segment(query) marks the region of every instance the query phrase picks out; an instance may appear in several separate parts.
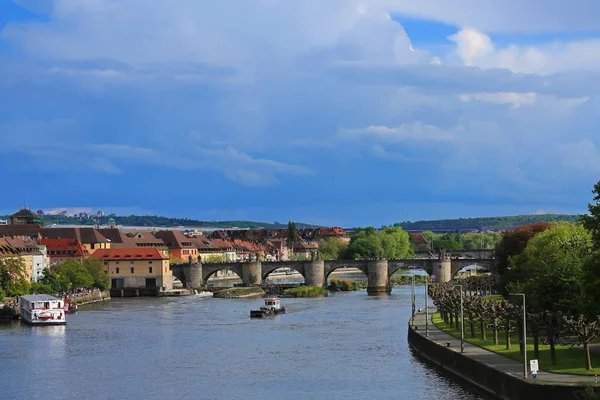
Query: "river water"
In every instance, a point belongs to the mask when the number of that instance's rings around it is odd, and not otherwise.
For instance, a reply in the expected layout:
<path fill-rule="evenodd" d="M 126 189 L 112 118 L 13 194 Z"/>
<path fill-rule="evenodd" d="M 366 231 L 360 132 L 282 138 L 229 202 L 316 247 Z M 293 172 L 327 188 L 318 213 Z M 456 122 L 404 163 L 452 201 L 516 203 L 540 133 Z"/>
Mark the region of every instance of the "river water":
<path fill-rule="evenodd" d="M 68 316 L 68 326 L 31 327 L 17 323 L 0 324 L 0 400 L 107 399 L 313 399 L 479 399 L 462 387 L 437 373 L 412 355 L 407 343 L 407 322 L 411 314 L 410 287 L 399 287 L 386 297 L 367 296 L 366 291 L 333 294 L 326 298 L 304 299 L 281 299 L 288 313 L 267 319 L 249 319 L 249 310 L 262 305 L 262 299 L 217 299 L 192 296 L 173 298 L 137 298 L 117 299 L 80 307 L 80 312 Z M 422 300 L 424 290 L 418 286 L 416 295 Z"/>

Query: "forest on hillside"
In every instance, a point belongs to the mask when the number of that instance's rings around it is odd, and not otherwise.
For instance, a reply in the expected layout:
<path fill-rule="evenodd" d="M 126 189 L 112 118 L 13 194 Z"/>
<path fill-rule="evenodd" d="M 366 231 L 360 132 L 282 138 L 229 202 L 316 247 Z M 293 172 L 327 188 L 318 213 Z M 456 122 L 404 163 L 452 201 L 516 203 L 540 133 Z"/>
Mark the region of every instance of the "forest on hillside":
<path fill-rule="evenodd" d="M 449 231 L 494 229 L 515 227 L 527 224 L 539 222 L 575 222 L 579 220 L 580 216 L 571 214 L 534 214 L 530 215 L 507 216 L 487 217 L 450 219 L 411 222 L 407 221 L 394 224 L 394 226 L 399 226 L 406 230 L 413 231 L 438 231 L 442 230 Z"/>
<path fill-rule="evenodd" d="M 134 215 L 126 216 L 118 216 L 113 214 L 98 218 L 83 218 L 59 215 L 44 215 L 40 217 L 44 225 L 73 225 L 92 226 L 96 224 L 103 225 L 107 225 L 110 218 L 114 218 L 117 225 L 128 226 L 153 227 L 180 227 L 217 228 L 221 229 L 234 228 L 250 229 L 265 228 L 287 228 L 287 223 L 281 223 L 277 222 L 271 223 L 239 220 L 229 221 L 203 221 L 185 218 L 172 218 L 160 216 L 138 216 Z M 313 225 L 302 223 L 296 223 L 297 228 L 303 228 L 320 227 L 317 225 Z M 9 219 L 9 216 L 0 216 L 0 219 Z"/>

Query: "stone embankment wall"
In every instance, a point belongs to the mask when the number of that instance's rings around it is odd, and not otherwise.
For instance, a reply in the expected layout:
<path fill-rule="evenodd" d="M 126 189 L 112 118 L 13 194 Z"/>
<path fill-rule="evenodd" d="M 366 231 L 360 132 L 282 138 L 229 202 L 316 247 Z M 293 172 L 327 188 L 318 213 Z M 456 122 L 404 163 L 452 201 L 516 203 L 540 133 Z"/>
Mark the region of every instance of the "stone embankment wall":
<path fill-rule="evenodd" d="M 417 356 L 434 365 L 441 372 L 449 375 L 467 385 L 473 387 L 478 391 L 482 392 L 491 397 L 503 400 L 530 400 L 534 399 L 555 400 L 577 400 L 581 398 L 582 387 L 528 382 L 519 377 L 507 374 L 488 365 L 475 360 L 449 348 L 430 340 L 409 326 L 408 335 L 409 344 Z"/>
<path fill-rule="evenodd" d="M 85 304 L 106 300 L 110 299 L 110 291 L 100 291 L 98 292 L 93 292 L 77 295 L 76 297 L 72 297 L 72 301 L 76 304 L 80 305 Z"/>

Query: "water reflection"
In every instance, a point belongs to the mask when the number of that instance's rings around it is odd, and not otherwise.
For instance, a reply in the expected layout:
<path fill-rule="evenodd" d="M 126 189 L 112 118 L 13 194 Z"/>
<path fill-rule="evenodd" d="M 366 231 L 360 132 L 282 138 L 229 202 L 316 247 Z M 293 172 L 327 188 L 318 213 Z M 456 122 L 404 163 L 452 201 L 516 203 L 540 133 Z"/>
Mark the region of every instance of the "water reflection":
<path fill-rule="evenodd" d="M 91 305 L 70 316 L 67 326 L 33 328 L 16 324 L 0 331 L 0 373 L 2 377 L 2 399 L 37 399 L 90 398 L 92 392 L 106 398 L 147 398 L 239 399 L 256 398 L 331 399 L 368 398 L 372 400 L 403 399 L 440 400 L 457 398 L 472 400 L 477 398 L 413 357 L 407 344 L 407 321 L 410 314 L 410 287 L 394 288 L 390 296 L 369 297 L 364 290 L 313 299 L 282 299 L 288 313 L 276 317 L 258 320 L 249 318 L 249 310 L 256 306 L 257 299 L 218 299 L 197 297 L 120 299 Z M 23 385 L 24 381 L 51 375 L 50 389 L 37 385 Z"/>

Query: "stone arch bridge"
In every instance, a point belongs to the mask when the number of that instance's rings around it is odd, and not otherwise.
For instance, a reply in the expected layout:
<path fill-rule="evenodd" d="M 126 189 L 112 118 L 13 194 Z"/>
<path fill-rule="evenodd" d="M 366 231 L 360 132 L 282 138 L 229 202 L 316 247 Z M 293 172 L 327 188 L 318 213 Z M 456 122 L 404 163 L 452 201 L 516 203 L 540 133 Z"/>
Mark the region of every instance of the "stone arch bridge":
<path fill-rule="evenodd" d="M 259 261 L 220 263 L 197 263 L 175 264 L 171 265 L 172 274 L 179 279 L 186 288 L 201 289 L 212 275 L 221 270 L 230 270 L 238 275 L 246 286 L 260 285 L 275 270 L 281 268 L 288 268 L 296 271 L 302 275 L 307 286 L 325 287 L 327 283 L 328 276 L 336 269 L 346 267 L 356 268 L 362 271 L 368 278 L 367 290 L 369 294 L 386 293 L 391 291 L 390 277 L 398 270 L 419 268 L 424 270 L 431 276 L 434 283 L 449 282 L 461 268 L 471 265 L 480 266 L 490 271 L 494 269 L 495 259 L 478 259 L 424 258 L 422 259 L 375 260 L 333 260 L 261 262 Z"/>

